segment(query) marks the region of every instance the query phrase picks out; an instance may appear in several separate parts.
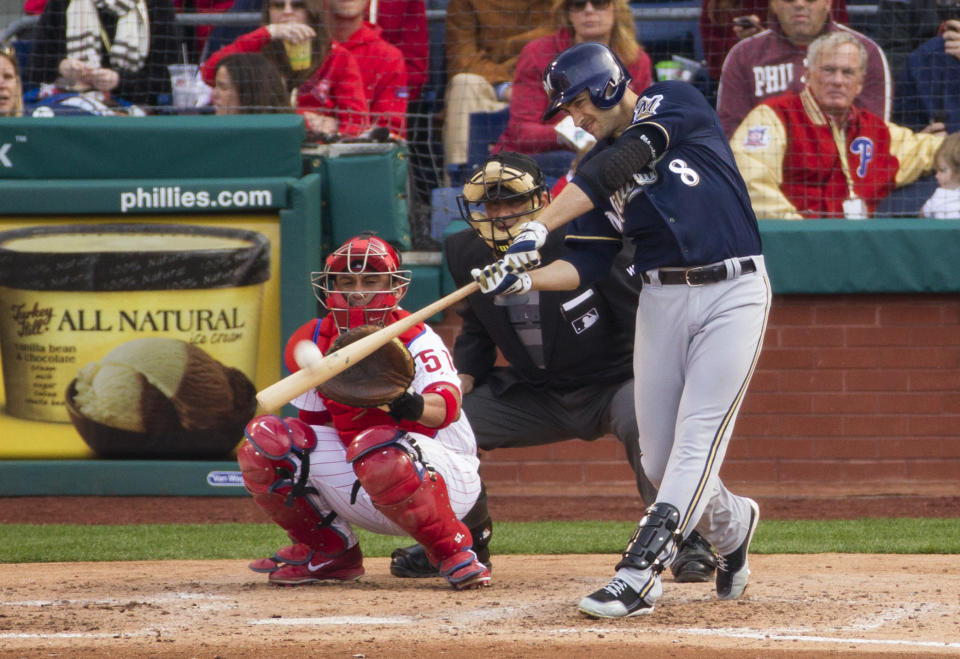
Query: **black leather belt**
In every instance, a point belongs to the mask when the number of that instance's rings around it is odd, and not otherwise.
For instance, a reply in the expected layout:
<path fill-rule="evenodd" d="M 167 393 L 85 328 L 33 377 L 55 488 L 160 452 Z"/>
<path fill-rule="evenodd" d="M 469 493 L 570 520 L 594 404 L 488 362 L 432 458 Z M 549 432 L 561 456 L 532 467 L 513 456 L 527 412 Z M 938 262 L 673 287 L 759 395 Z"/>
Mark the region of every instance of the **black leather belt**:
<path fill-rule="evenodd" d="M 727 279 L 727 268 L 724 262 L 682 269 L 659 269 L 659 280 L 662 285 L 673 285 L 684 284 L 690 286 L 701 286 L 705 284 L 719 282 Z M 739 260 L 742 274 L 756 273 L 756 265 L 752 258 L 743 258 Z M 641 275 L 644 283 L 651 283 L 650 277 L 645 272 Z"/>

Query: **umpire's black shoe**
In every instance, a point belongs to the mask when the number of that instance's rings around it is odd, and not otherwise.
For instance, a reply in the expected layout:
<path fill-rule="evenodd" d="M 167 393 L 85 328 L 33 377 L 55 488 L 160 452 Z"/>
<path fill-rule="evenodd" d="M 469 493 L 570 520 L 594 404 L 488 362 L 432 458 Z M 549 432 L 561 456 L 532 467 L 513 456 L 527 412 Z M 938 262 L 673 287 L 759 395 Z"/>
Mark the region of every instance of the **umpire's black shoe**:
<path fill-rule="evenodd" d="M 390 571 L 392 575 L 403 578 L 440 577 L 439 572 L 428 560 L 424 549 L 421 545 L 416 544 L 408 547 L 395 549 L 391 554 Z"/>
<path fill-rule="evenodd" d="M 747 499 L 751 509 L 749 525 L 746 537 L 739 547 L 732 553 L 719 557 L 718 562 L 716 581 L 717 598 L 726 600 L 739 598 L 746 588 L 750 573 L 748 562 L 748 553 L 750 544 L 759 520 L 759 508 L 757 503 L 751 499 Z"/>
<path fill-rule="evenodd" d="M 391 554 L 390 572 L 394 576 L 402 578 L 417 578 L 440 577 L 438 570 L 430 564 L 425 551 L 421 545 L 416 544 L 408 547 L 395 549 Z M 491 566 L 489 550 L 485 550 L 485 555 L 481 557 L 481 552 L 477 551 L 478 559 L 490 570 Z"/>
<path fill-rule="evenodd" d="M 694 532 L 680 545 L 677 556 L 671 564 L 670 568 L 676 582 L 687 583 L 707 582 L 712 580 L 717 566 L 717 556 L 710 543 L 697 532 Z"/>

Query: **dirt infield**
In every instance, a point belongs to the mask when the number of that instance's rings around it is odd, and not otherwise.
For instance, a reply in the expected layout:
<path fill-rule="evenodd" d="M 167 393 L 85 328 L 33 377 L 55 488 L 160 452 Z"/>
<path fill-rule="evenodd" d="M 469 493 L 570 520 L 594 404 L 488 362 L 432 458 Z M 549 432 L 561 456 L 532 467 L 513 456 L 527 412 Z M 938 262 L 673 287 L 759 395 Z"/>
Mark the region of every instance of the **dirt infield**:
<path fill-rule="evenodd" d="M 652 615 L 622 620 L 592 620 L 577 612 L 576 601 L 609 580 L 616 556 L 494 556 L 493 587 L 455 594 L 440 579 L 402 580 L 389 576 L 387 558 L 366 559 L 367 574 L 355 583 L 276 589 L 245 568 L 246 561 L 172 561 L 59 564 L 0 564 L 0 657 L 21 657 L 352 657 L 456 656 L 461 657 L 623 657 L 642 653 L 653 657 L 920 656 L 960 654 L 960 570 L 957 556 L 758 555 L 751 558 L 753 577 L 743 600 L 718 602 L 711 584 L 665 584 L 665 593 Z M 265 518 L 247 498 L 40 497 L 0 499 L 0 523 L 265 522 Z M 765 519 L 960 516 L 960 497 L 936 495 L 788 497 L 751 492 L 760 501 Z M 636 519 L 640 504 L 621 496 L 565 497 L 537 495 L 490 495 L 490 508 L 495 519 Z"/>
<path fill-rule="evenodd" d="M 13 657 L 86 656 L 251 657 L 391 657 L 444 655 L 462 657 L 593 657 L 656 656 L 688 657 L 833 655 L 902 657 L 959 654 L 960 572 L 942 556 L 857 556 L 831 554 L 814 556 L 753 556 L 753 578 L 744 599 L 734 602 L 717 601 L 711 584 L 665 584 L 665 595 L 651 615 L 621 620 L 594 620 L 577 613 L 577 599 L 608 581 L 614 556 L 497 556 L 494 565 L 495 584 L 486 590 L 454 593 L 439 580 L 401 580 L 389 576 L 386 558 L 367 560 L 367 574 L 359 582 L 290 588 L 271 587 L 239 561 L 207 561 L 22 565 L 0 565 L 0 654 Z"/>

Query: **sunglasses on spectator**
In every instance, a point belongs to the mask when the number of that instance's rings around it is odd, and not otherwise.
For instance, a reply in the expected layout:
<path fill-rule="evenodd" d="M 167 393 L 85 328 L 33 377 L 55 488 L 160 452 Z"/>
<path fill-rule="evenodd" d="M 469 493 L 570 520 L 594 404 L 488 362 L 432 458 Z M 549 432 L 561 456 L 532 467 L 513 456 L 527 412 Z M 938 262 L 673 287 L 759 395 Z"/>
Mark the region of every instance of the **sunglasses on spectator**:
<path fill-rule="evenodd" d="M 270 7 L 279 10 L 283 10 L 289 3 L 291 10 L 304 9 L 304 4 L 303 0 L 270 0 Z"/>
<path fill-rule="evenodd" d="M 569 0 L 566 4 L 567 10 L 575 12 L 584 11 L 588 3 L 596 10 L 601 10 L 605 9 L 611 5 L 613 0 Z"/>

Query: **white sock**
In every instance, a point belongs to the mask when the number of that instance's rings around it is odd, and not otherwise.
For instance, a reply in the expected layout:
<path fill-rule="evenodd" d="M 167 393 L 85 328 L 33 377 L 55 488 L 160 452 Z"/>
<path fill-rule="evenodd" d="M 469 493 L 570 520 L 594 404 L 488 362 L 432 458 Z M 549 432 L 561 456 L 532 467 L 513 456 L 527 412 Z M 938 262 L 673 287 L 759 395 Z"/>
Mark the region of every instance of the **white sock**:
<path fill-rule="evenodd" d="M 640 592 L 646 585 L 653 575 L 651 569 L 641 570 L 635 568 L 623 567 L 616 571 L 616 577 L 626 582 L 635 591 Z"/>

